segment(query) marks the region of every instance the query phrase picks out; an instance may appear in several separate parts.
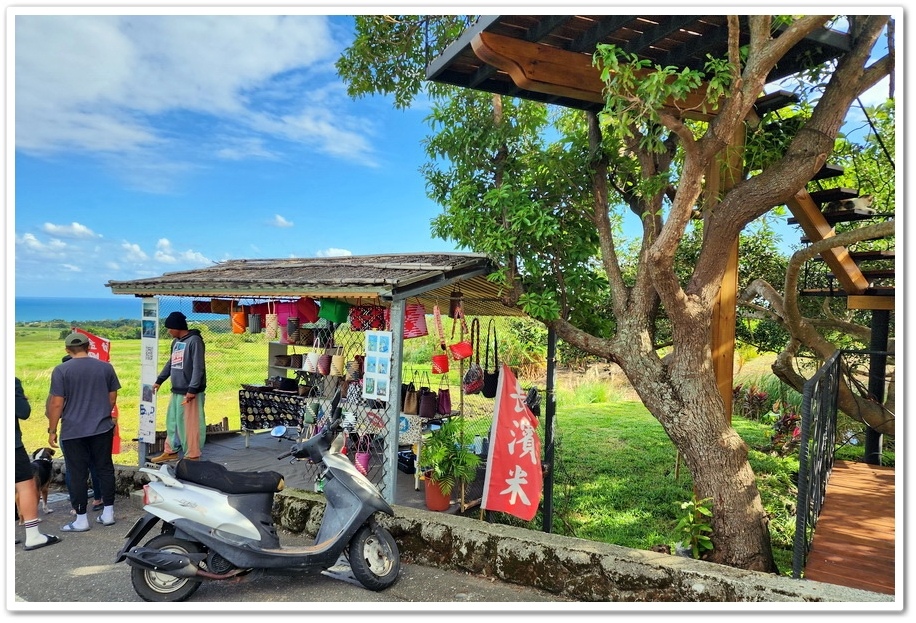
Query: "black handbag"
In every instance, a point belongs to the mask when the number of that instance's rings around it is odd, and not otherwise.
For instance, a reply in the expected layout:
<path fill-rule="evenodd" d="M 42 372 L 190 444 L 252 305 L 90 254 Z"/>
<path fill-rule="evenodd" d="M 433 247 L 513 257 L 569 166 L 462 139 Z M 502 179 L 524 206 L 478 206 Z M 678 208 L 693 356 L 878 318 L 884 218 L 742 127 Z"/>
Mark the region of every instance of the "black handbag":
<path fill-rule="evenodd" d="M 485 361 L 483 371 L 483 382 L 482 395 L 488 398 L 493 398 L 496 396 L 499 376 L 499 364 L 497 346 L 497 339 L 495 326 L 491 318 L 488 325 L 488 331 L 486 340 Z M 493 337 L 493 353 L 494 357 L 493 364 L 493 370 L 490 372 L 489 354 L 491 333 Z"/>
<path fill-rule="evenodd" d="M 470 340 L 473 346 L 473 359 L 470 363 L 467 371 L 466 371 L 462 380 L 462 391 L 467 395 L 479 393 L 483 386 L 483 370 L 479 363 L 479 320 L 474 318 L 471 325 Z"/>

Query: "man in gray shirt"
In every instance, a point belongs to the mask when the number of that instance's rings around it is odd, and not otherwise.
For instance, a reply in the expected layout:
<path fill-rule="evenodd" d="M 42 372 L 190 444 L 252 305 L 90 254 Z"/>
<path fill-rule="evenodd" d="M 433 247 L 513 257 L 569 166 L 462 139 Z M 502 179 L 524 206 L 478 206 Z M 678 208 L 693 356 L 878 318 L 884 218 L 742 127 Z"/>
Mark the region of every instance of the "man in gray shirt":
<path fill-rule="evenodd" d="M 115 422 L 111 415 L 121 386 L 112 364 L 91 356 L 88 336 L 75 332 L 65 338 L 65 347 L 72 359 L 56 366 L 52 372 L 48 406 L 49 446 L 58 448 L 58 423 L 61 428 L 59 437 L 71 486 L 72 501 L 76 512 L 76 518 L 61 529 L 65 532 L 84 532 L 90 529 L 87 514 L 89 469 L 93 465 L 99 478 L 103 508 L 95 522 L 108 526 L 115 524 L 113 504 L 115 492 L 115 472 L 112 457 L 112 444 Z"/>

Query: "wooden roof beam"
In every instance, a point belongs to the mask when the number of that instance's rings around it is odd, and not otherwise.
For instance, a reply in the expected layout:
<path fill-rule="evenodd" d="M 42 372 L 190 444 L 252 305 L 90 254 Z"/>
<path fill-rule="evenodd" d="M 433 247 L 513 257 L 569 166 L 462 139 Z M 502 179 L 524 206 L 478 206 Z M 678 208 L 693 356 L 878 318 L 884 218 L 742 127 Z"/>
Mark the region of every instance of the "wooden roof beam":
<path fill-rule="evenodd" d="M 591 55 L 574 52 L 482 31 L 472 39 L 471 46 L 478 58 L 508 74 L 516 85 L 526 90 L 604 104 L 604 88 L 599 69 L 593 65 Z M 702 86 L 682 100 L 671 101 L 667 108 L 681 118 L 708 120 L 715 114 L 715 107 L 706 102 L 706 87 Z M 638 74 L 648 74 L 652 70 L 641 70 Z"/>

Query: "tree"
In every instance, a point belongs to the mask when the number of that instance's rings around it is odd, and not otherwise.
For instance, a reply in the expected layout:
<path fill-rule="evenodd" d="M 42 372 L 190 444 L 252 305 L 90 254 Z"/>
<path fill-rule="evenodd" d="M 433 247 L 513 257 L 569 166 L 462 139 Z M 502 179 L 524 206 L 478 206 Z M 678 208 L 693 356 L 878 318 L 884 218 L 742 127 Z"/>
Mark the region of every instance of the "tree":
<path fill-rule="evenodd" d="M 826 74 L 826 84 L 779 154 L 772 154 L 762 169 L 719 188 L 705 188 L 704 181 L 712 163 L 742 134 L 771 69 L 797 42 L 832 20 L 824 15 L 777 19 L 770 16 L 749 16 L 750 42 L 738 48 L 738 18 L 729 17 L 730 50 L 727 58 L 710 59 L 705 83 L 710 101 L 718 101 L 717 114 L 707 122 L 686 122 L 662 105 L 669 97 L 679 99 L 702 83 L 700 73 L 649 67 L 611 47 L 599 48 L 595 58 L 609 93 L 604 114 L 564 111 L 543 113 L 537 104 L 436 86 L 432 123 L 442 129 L 426 145 L 432 161 L 424 168 L 430 194 L 445 210 L 433 223 L 433 233 L 476 251 L 485 252 L 502 264 L 507 300 L 554 328 L 559 338 L 580 349 L 617 363 L 654 417 L 661 423 L 692 474 L 697 497 L 712 499 L 713 550 L 709 560 L 741 568 L 774 572 L 766 517 L 748 458 L 748 448 L 733 428 L 715 380 L 710 343 L 713 313 L 731 249 L 746 226 L 792 197 L 825 164 L 852 101 L 893 69 L 893 54 L 872 63 L 869 58 L 888 16 L 850 17 L 852 49 Z M 337 66 L 353 95 L 396 90 L 397 105 L 407 105 L 423 87 L 413 62 L 423 62 L 424 26 L 443 34 L 462 22 L 459 16 L 358 16 L 356 39 Z M 634 267 L 622 266 L 618 206 L 624 206 L 639 216 L 643 232 Z M 702 240 L 688 271 L 679 271 L 679 251 L 698 215 L 702 220 Z M 659 351 L 659 318 L 664 317 L 670 330 L 671 349 Z M 613 321 L 601 317 L 595 310 L 608 310 Z M 637 81 L 636 68 L 651 70 Z"/>

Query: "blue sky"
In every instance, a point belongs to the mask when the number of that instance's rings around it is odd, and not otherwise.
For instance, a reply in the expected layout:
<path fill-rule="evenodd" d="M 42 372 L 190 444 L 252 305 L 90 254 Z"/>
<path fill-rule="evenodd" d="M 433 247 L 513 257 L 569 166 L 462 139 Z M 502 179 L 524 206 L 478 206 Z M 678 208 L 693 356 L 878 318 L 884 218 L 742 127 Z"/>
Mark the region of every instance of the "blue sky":
<path fill-rule="evenodd" d="M 15 155 L 15 218 L 7 217 L 7 262 L 15 254 L 15 296 L 110 296 L 106 281 L 140 278 L 203 266 L 228 258 L 264 258 L 460 250 L 448 242 L 431 238 L 429 222 L 441 209 L 427 198 L 419 169 L 424 160 L 421 142 L 427 133 L 425 104 L 400 112 L 384 97 L 350 100 L 332 65 L 352 37 L 351 17 L 314 15 L 140 16 L 115 6 L 116 15 L 19 15 L 15 17 L 15 91 Z M 14 158 L 8 134 L 8 157 Z"/>
<path fill-rule="evenodd" d="M 420 174 L 426 110 L 422 104 L 409 111 L 398 111 L 383 97 L 350 100 L 332 65 L 351 37 L 353 21 L 345 16 L 39 16 L 16 16 L 15 282 L 17 296 L 108 296 L 107 281 L 138 278 L 206 265 L 227 258 L 261 258 L 457 250 L 454 245 L 431 238 L 429 221 L 440 211 L 427 197 Z"/>

